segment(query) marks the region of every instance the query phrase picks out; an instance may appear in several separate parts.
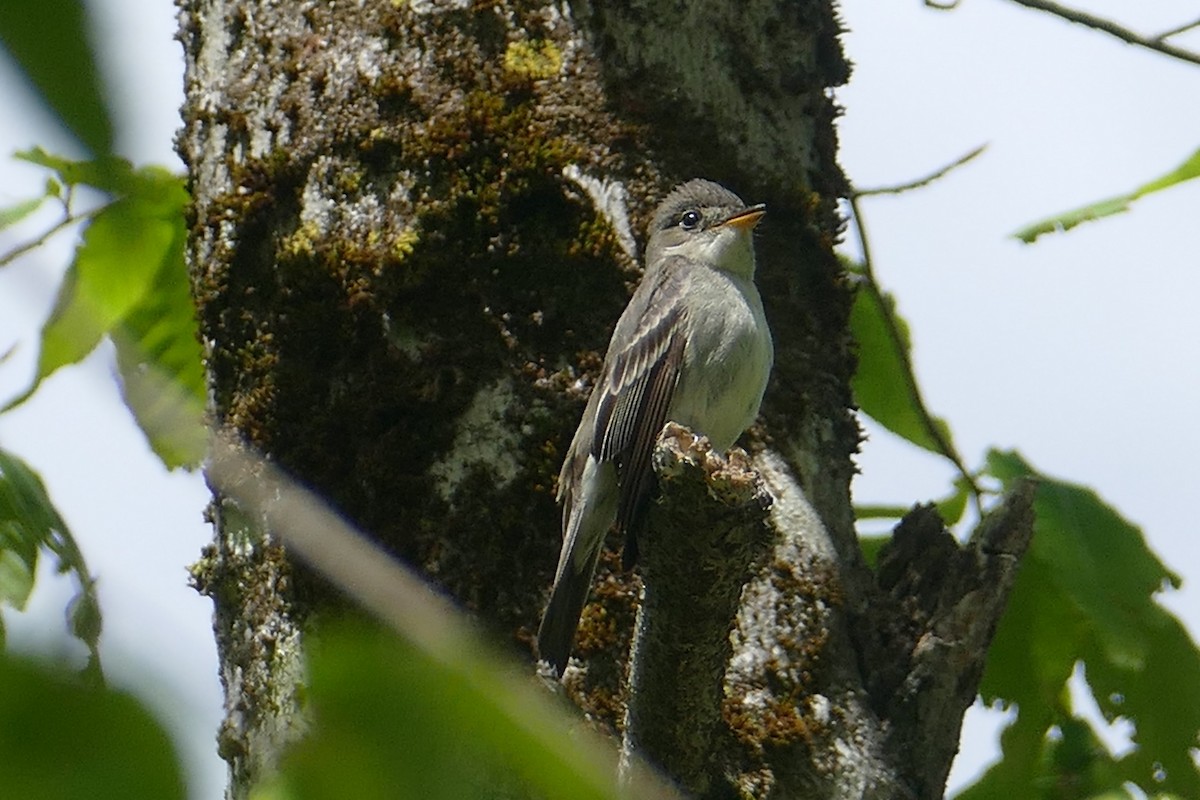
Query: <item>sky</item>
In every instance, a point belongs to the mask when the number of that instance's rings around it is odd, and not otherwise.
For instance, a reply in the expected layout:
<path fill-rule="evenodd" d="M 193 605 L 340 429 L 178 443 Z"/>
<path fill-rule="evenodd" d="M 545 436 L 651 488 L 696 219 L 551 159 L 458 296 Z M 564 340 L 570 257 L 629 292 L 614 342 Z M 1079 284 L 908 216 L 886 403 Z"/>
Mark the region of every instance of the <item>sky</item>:
<path fill-rule="evenodd" d="M 1184 589 L 1161 598 L 1195 633 L 1200 630 L 1200 545 L 1194 533 L 1195 454 L 1200 448 L 1200 371 L 1196 367 L 1200 185 L 1186 185 L 1139 201 L 1129 213 L 1022 246 L 1009 235 L 1026 223 L 1134 188 L 1177 165 L 1200 145 L 1200 67 L 1127 46 L 1109 37 L 1000 0 L 966 0 L 949 13 L 909 3 L 843 2 L 846 53 L 856 65 L 850 85 L 838 90 L 842 164 L 861 188 L 905 182 L 928 173 L 981 144 L 989 144 L 983 157 L 920 192 L 862 201 L 879 279 L 894 292 L 911 327 L 918 375 L 930 408 L 949 421 L 967 465 L 978 466 L 989 447 L 1015 448 L 1044 473 L 1089 485 L 1145 531 L 1152 548 L 1186 581 Z M 38 469 L 96 573 L 106 625 L 101 646 L 110 680 L 144 696 L 177 737 L 195 800 L 220 797 L 225 773 L 213 746 L 222 708 L 208 602 L 188 587 L 186 569 L 212 535 L 201 517 L 207 493 L 199 475 L 164 473 L 118 399 L 111 350 L 103 346 L 83 364 L 52 376 L 26 406 L 0 417 L 0 444 Z M 175 35 L 175 8 L 169 0 L 110 0 L 95 3 L 91 19 L 104 50 L 103 72 L 116 95 L 118 150 L 136 162 L 182 168 L 172 147 L 182 95 L 182 58 Z M 28 385 L 36 353 L 33 343 L 74 243 L 64 238 L 0 271 L 0 352 L 19 346 L 0 366 L 0 398 L 7 399 Z M 860 503 L 910 503 L 942 496 L 953 474 L 949 466 L 869 424 L 854 495 Z M 21 110 L 0 115 L 0 208 L 39 193 L 45 173 L 6 158 L 8 153 L 34 145 L 69 154 L 70 143 L 0 58 L 0 108 Z M 63 609 L 73 590 L 46 565 L 27 613 L 4 612 L 13 648 L 83 657 L 65 635 Z M 1195 7 L 1181 0 L 1142 4 L 1093 0 L 1085 8 L 1149 33 L 1194 19 Z M 971 710 L 950 787 L 963 786 L 993 756 L 999 713 Z M 0 236 L 0 254 L 50 223 L 49 213 Z M 1177 41 L 1200 50 L 1200 31 Z M 1120 727 L 1106 739 L 1121 747 Z"/>

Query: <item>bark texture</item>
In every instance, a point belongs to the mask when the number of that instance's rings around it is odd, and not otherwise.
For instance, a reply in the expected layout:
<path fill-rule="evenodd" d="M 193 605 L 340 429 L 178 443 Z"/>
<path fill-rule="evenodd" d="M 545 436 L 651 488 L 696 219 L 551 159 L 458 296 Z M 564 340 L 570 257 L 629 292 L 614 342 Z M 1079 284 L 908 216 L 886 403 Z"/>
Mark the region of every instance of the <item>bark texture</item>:
<path fill-rule="evenodd" d="M 679 613 L 670 549 L 646 556 L 647 606 L 638 647 L 648 660 L 625 682 L 640 581 L 606 558 L 581 627 L 566 692 L 591 718 L 620 732 L 629 711 L 631 733 L 696 794 L 714 797 L 939 797 L 961 720 L 1023 541 L 1016 507 L 980 545 L 961 549 L 922 511 L 877 573 L 866 568 L 855 538 L 849 488 L 858 436 L 849 388 L 855 360 L 847 331 L 850 292 L 831 249 L 841 227 L 836 204 L 846 185 L 836 163 L 832 89 L 849 76 L 830 0 L 701 4 L 432 0 L 358 3 L 180 0 L 187 87 L 179 149 L 189 169 L 193 200 L 188 255 L 207 357 L 214 421 L 266 453 L 399 557 L 418 567 L 499 635 L 528 650 L 559 548 L 554 477 L 637 269 L 637 244 L 652 206 L 675 182 L 698 176 L 716 179 L 770 210 L 759 240 L 759 282 L 776 342 L 776 365 L 759 425 L 747 438 L 758 474 L 741 463 L 667 475 L 666 503 L 651 515 L 651 537 L 687 505 L 709 526 L 706 547 L 729 547 L 697 642 L 672 641 L 651 610 Z M 243 797 L 302 728 L 303 636 L 311 611 L 337 604 L 336 594 L 288 559 L 261 525 L 218 494 L 213 502 L 214 543 L 195 570 L 198 587 L 212 597 L 229 714 L 219 741 L 231 768 L 230 797 Z M 659 681 L 664 660 L 701 665 L 688 673 L 706 686 L 693 704 L 655 707 L 636 681 Z M 696 736 L 676 749 L 662 724 Z M 764 525 L 760 478 L 775 500 Z"/>

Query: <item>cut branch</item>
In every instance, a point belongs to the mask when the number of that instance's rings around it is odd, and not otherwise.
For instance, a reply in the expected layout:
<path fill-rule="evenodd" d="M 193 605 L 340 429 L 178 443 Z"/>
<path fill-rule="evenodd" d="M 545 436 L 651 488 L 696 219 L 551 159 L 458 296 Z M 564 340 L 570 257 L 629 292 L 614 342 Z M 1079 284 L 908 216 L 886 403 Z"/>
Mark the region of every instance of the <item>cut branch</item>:
<path fill-rule="evenodd" d="M 1030 481 L 1021 484 L 996 508 L 983 518 L 966 545 L 960 545 L 947 530 L 933 505 L 916 507 L 903 519 L 881 556 L 876 575 L 886 614 L 876 615 L 877 630 L 900 634 L 886 646 L 900 656 L 893 661 L 894 668 L 882 670 L 872 676 L 870 691 L 885 717 L 893 723 L 892 733 L 902 737 L 917 761 L 912 772 L 926 782 L 919 796 L 940 796 L 958 743 L 962 717 L 976 696 L 987 653 L 1033 531 L 1032 505 L 1036 484 Z"/>
<path fill-rule="evenodd" d="M 652 509 L 639 551 L 644 592 L 636 623 L 630 659 L 629 695 L 622 753 L 640 753 L 674 778 L 690 795 L 706 797 L 719 773 L 724 740 L 717 735 L 722 718 L 724 673 L 732 652 L 730 637 L 742 590 L 755 564 L 767 554 L 771 537 L 764 523 L 771 498 L 743 450 L 734 450 L 727 459 L 711 451 L 708 441 L 671 422 L 667 425 L 655 453 L 655 468 L 664 489 L 662 501 Z"/>

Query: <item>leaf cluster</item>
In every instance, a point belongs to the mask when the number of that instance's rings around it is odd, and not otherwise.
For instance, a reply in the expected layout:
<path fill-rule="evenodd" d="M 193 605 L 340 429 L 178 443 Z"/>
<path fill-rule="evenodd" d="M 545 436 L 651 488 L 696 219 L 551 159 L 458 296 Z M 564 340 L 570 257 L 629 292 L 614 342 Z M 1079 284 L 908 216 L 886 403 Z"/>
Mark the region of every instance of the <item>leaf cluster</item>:
<path fill-rule="evenodd" d="M 914 375 L 908 324 L 899 313 L 896 300 L 878 282 L 864 241 L 865 262 L 846 266 L 860 281 L 851 316 L 851 329 L 859 345 L 860 363 L 853 385 L 859 407 L 882 426 L 920 448 L 946 458 L 960 473 L 937 506 L 949 525 L 959 522 L 971 498 L 980 510 L 991 496 L 1005 493 L 1023 478 L 1037 478 L 1034 537 L 989 653 L 981 694 L 986 703 L 1015 708 L 1017 717 L 1001 736 L 1004 758 L 959 796 L 973 800 L 1014 797 L 1128 797 L 1131 785 L 1152 796 L 1200 797 L 1200 773 L 1191 755 L 1200 733 L 1200 651 L 1177 619 L 1154 599 L 1158 592 L 1179 587 L 1181 580 L 1152 553 L 1142 532 L 1088 488 L 1042 474 L 1015 451 L 989 450 L 980 469 L 968 470 L 957 450 L 948 423 L 928 410 Z M 1117 757 L 1106 748 L 1091 725 L 1072 704 L 1067 683 L 1079 668 L 1107 723 L 1123 720 L 1132 725 L 1133 751 Z M 859 519 L 899 517 L 907 510 L 900 507 L 859 508 Z M 888 537 L 866 537 L 863 544 L 870 561 Z M 853 205 L 862 232 L 861 209 Z"/>

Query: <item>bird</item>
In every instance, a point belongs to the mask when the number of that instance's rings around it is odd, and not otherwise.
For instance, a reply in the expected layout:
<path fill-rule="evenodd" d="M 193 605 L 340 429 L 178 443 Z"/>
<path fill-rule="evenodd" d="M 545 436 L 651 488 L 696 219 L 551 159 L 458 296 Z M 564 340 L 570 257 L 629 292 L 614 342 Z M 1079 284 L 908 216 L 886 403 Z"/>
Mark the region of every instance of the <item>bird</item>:
<path fill-rule="evenodd" d="M 536 654 L 562 678 L 605 538 L 613 523 L 624 538 L 622 561 L 627 570 L 636 561 L 637 539 L 633 526 L 654 482 L 651 457 L 664 423 L 673 421 L 707 437 L 715 450 L 724 453 L 757 417 L 773 363 L 773 344 L 756 283 L 753 230 L 765 213 L 765 204 L 748 206 L 734 192 L 710 180 L 697 178 L 678 185 L 661 201 L 649 225 L 643 277 L 615 326 L 598 379 L 561 467 L 556 498 L 562 505 L 562 544 L 551 593 L 539 627 Z"/>

